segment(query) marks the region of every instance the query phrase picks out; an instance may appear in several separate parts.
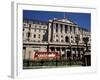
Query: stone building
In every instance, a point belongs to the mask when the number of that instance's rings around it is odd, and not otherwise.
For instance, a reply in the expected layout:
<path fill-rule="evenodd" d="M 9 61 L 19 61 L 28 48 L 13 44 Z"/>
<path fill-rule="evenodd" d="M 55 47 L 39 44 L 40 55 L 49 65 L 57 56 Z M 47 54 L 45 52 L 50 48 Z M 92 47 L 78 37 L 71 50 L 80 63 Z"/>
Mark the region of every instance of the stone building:
<path fill-rule="evenodd" d="M 69 56 L 71 56 L 72 60 L 75 56 L 76 57 L 82 58 L 82 54 L 83 55 L 85 50 L 88 49 L 85 47 L 89 47 L 88 48 L 89 51 L 91 47 L 91 35 L 90 31 L 87 30 L 80 27 L 72 21 L 68 19 L 58 19 L 54 18 L 53 20 L 48 20 L 50 21 L 46 22 L 35 20 L 24 19 L 23 22 L 23 59 L 31 59 L 29 60 L 33 59 L 35 51 L 36 52 L 57 52 L 63 56 L 64 55 L 66 55 L 66 59 Z M 70 53 L 69 51 L 71 51 L 71 55 Z"/>

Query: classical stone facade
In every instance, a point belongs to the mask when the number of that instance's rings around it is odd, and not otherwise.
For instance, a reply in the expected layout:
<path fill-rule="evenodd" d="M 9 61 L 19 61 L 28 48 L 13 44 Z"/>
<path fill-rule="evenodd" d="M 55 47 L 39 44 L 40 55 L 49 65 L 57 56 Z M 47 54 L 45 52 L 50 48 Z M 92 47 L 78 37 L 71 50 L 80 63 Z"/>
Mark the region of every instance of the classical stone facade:
<path fill-rule="evenodd" d="M 35 20 L 24 19 L 23 22 L 23 59 L 28 59 L 32 60 L 34 56 L 34 53 L 37 52 L 57 52 L 63 56 L 64 55 L 66 55 L 66 58 L 70 55 L 72 59 L 75 57 L 82 58 L 82 56 L 87 49 L 90 51 L 91 45 L 91 33 L 87 30 L 80 27 L 76 24 L 70 20 L 68 19 L 58 19 L 54 18 L 53 20 L 49 20 L 48 22 L 39 21 Z M 71 54 L 68 52 L 71 51 Z"/>

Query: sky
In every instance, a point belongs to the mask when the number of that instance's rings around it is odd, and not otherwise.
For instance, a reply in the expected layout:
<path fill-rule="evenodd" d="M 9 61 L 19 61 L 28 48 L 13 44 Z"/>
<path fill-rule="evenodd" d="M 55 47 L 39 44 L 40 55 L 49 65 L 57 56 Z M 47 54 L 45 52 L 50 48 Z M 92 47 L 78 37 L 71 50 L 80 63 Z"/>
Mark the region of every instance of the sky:
<path fill-rule="evenodd" d="M 46 22 L 51 19 L 57 18 L 58 19 L 62 19 L 66 18 L 74 22 L 79 25 L 79 27 L 85 28 L 86 29 L 90 31 L 91 29 L 91 14 L 89 13 L 82 13 L 68 12 L 60 12 L 46 11 L 39 11 L 27 10 L 23 10 L 23 18 L 31 19 L 36 20 L 46 21 Z"/>

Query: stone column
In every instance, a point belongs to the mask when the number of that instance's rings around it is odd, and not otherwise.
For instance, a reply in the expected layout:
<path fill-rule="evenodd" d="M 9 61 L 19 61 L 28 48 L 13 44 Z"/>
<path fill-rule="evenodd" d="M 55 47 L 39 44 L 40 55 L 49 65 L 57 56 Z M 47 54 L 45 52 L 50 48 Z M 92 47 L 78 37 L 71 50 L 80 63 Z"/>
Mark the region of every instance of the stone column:
<path fill-rule="evenodd" d="M 53 33 L 56 33 L 56 25 L 57 24 L 53 23 Z"/>
<path fill-rule="evenodd" d="M 80 33 L 79 32 L 78 30 L 78 26 L 76 26 L 76 34 Z"/>
<path fill-rule="evenodd" d="M 48 41 L 49 43 L 52 36 L 51 35 L 51 29 L 52 25 L 51 27 L 52 23 L 50 21 L 47 29 L 48 29 Z"/>
<path fill-rule="evenodd" d="M 53 43 L 55 41 L 55 37 L 56 29 L 56 25 L 57 24 L 53 23 Z"/>
<path fill-rule="evenodd" d="M 63 23 L 62 28 L 63 26 L 63 32 L 61 33 L 65 33 L 65 25 Z"/>
<path fill-rule="evenodd" d="M 74 26 L 72 26 L 72 33 L 74 33 Z"/>
<path fill-rule="evenodd" d="M 61 30 L 60 26 L 61 27 L 59 23 L 58 24 L 58 33 L 61 33 L 60 28 Z"/>
<path fill-rule="evenodd" d="M 70 33 L 70 26 L 68 24 L 68 33 Z"/>
<path fill-rule="evenodd" d="M 75 26 L 73 27 L 75 32 L 74 34 L 76 34 L 76 27 Z"/>

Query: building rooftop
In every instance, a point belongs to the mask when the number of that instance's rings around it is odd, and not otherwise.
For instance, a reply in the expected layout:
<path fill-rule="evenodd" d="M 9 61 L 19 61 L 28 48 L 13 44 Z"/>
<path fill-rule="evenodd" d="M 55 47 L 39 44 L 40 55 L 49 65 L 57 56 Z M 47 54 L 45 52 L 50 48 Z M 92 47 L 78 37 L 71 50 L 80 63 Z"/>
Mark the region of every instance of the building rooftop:
<path fill-rule="evenodd" d="M 60 21 L 72 24 L 74 23 L 67 19 L 61 19 L 57 21 Z"/>
<path fill-rule="evenodd" d="M 41 23 L 47 25 L 47 22 L 45 21 L 37 20 L 25 18 L 24 17 L 23 22 L 29 23 L 28 22 L 30 21 L 34 23 L 40 24 Z"/>
<path fill-rule="evenodd" d="M 55 18 L 52 20 L 61 22 L 65 23 L 77 25 L 76 23 L 67 18 L 59 19 Z"/>
<path fill-rule="evenodd" d="M 76 23 L 67 18 L 60 19 L 56 18 L 53 19 L 48 21 L 50 22 L 54 21 L 66 23 L 71 24 L 78 25 Z M 23 22 L 29 23 L 27 22 L 31 21 L 32 23 L 43 24 L 48 25 L 48 22 L 44 21 L 31 19 L 23 18 Z M 78 26 L 79 28 L 85 31 L 90 32 L 89 30 Z"/>

